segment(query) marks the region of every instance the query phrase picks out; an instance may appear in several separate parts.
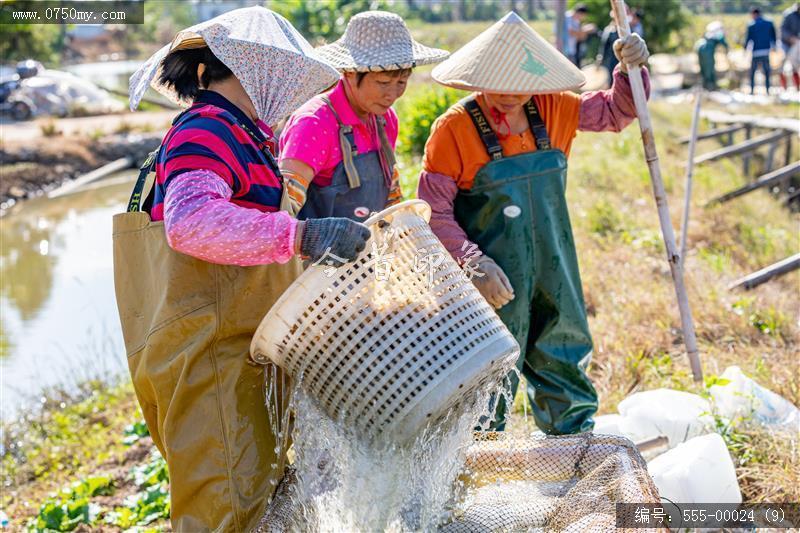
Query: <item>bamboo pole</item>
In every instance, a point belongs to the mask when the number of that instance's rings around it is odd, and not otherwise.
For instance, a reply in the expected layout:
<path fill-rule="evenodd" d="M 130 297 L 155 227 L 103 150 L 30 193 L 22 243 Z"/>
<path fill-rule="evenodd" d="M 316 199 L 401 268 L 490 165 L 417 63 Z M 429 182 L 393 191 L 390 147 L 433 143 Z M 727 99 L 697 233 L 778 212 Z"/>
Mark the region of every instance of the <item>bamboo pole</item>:
<path fill-rule="evenodd" d="M 708 206 L 720 203 L 724 203 L 760 188 L 773 186 L 788 178 L 796 175 L 800 175 L 800 160 L 779 169 L 773 171 L 760 177 L 755 181 L 722 195 L 710 201 L 706 205 Z"/>
<path fill-rule="evenodd" d="M 792 256 L 744 277 L 731 284 L 728 288 L 732 290 L 740 287 L 749 290 L 770 280 L 775 277 L 791 272 L 800 268 L 800 253 Z"/>
<path fill-rule="evenodd" d="M 695 103 L 691 126 L 691 134 L 689 142 L 686 174 L 685 197 L 680 243 L 680 262 L 681 270 L 684 269 L 687 246 L 687 239 L 693 178 L 694 159 L 697 137 L 699 115 L 702 97 L 702 88 L 699 84 L 695 90 Z"/>
<path fill-rule="evenodd" d="M 726 135 L 730 135 L 744 129 L 746 127 L 742 124 L 733 124 L 735 125 L 719 128 L 715 128 L 696 135 L 696 139 L 697 141 L 719 137 Z M 692 136 L 687 136 L 679 139 L 678 143 L 685 144 L 690 142 Z"/>
<path fill-rule="evenodd" d="M 78 192 L 87 185 L 98 180 L 103 179 L 113 174 L 123 170 L 136 167 L 133 157 L 127 156 L 113 161 L 64 184 L 48 193 L 48 198 L 56 198 Z"/>
<path fill-rule="evenodd" d="M 681 266 L 679 253 L 677 249 L 658 158 L 640 66 L 627 65 L 628 75 L 631 85 L 645 152 L 661 227 L 675 289 L 682 325 L 684 340 L 694 380 L 702 382 L 702 369 L 698 353 L 696 337 Z M 625 38 L 631 34 L 626 12 L 624 0 L 611 0 L 620 38 Z"/>

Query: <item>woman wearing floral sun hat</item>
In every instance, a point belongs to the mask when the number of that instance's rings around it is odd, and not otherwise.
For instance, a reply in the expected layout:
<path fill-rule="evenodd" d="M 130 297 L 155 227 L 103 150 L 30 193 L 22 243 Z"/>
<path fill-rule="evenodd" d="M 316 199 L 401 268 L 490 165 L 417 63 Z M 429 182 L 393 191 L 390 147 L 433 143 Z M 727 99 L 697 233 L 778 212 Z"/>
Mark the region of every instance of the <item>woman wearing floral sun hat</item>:
<path fill-rule="evenodd" d="M 626 64 L 644 65 L 649 55 L 644 41 L 636 34 L 616 42 L 613 48 L 622 61 L 615 71 L 612 89 L 578 95 L 569 91 L 584 84 L 583 74 L 512 11 L 433 70 L 433 79 L 444 85 L 474 92 L 436 120 L 426 145 L 418 195 L 432 206 L 431 228 L 454 257 L 463 264 L 475 259 L 476 273 L 473 281 L 523 347 L 518 367 L 526 381 L 536 423 L 547 434 L 566 434 L 591 430 L 598 397 L 585 371 L 593 348 L 586 317 L 577 260 L 565 198 L 567 158 L 576 131 L 620 131 L 636 117 Z M 494 427 L 503 429 L 505 407 L 501 398 Z M 513 390 L 519 380 L 511 374 Z"/>
<path fill-rule="evenodd" d="M 286 180 L 290 203 L 287 209 L 301 220 L 329 216 L 346 217 L 362 222 L 370 213 L 402 200 L 394 156 L 394 148 L 398 133 L 397 116 L 391 106 L 404 92 L 413 67 L 443 61 L 449 52 L 424 46 L 414 41 L 403 19 L 396 14 L 380 11 L 369 11 L 355 15 L 349 22 L 342 38 L 335 42 L 317 49 L 319 55 L 342 73 L 342 77 L 332 90 L 314 98 L 298 109 L 288 120 L 280 139 L 280 169 Z"/>
<path fill-rule="evenodd" d="M 282 397 L 288 392 L 280 370 L 255 364 L 248 357 L 251 338 L 266 312 L 303 270 L 295 255 L 317 260 L 330 251 L 344 260 L 353 260 L 365 246 L 371 232 L 365 226 L 344 218 L 300 222 L 279 209 L 284 188 L 273 153 L 274 145 L 271 128 L 302 103 L 336 81 L 339 72 L 317 57 L 311 46 L 286 19 L 260 6 L 231 11 L 179 32 L 173 41 L 154 55 L 130 79 L 130 99 L 133 110 L 150 86 L 188 108 L 176 117 L 159 150 L 143 165 L 126 212 L 114 216 L 114 265 L 117 302 L 133 385 L 152 439 L 168 464 L 170 483 L 170 515 L 174 531 L 252 531 L 284 471 L 288 431 L 277 431 L 287 407 Z M 275 382 L 265 394 L 265 376 L 274 377 Z"/>

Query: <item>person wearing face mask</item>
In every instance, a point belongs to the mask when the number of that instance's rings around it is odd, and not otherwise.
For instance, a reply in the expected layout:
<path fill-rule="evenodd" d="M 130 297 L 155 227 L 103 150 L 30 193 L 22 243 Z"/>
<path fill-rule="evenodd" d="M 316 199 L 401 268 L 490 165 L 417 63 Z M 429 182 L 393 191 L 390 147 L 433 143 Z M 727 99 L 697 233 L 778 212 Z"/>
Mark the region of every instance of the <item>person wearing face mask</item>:
<path fill-rule="evenodd" d="M 637 117 L 626 69 L 628 64 L 643 65 L 649 55 L 642 37 L 633 34 L 613 46 L 622 62 L 615 68 L 612 89 L 581 94 L 570 92 L 586 82 L 582 72 L 512 12 L 434 68 L 431 76 L 443 85 L 474 92 L 437 119 L 426 144 L 417 196 L 432 205 L 431 228 L 455 259 L 475 272 L 472 281 L 515 336 L 522 351 L 517 367 L 528 382 L 528 393 L 537 425 L 547 434 L 568 434 L 591 430 L 598 397 L 586 373 L 592 350 L 574 244 L 565 197 L 567 157 L 577 131 L 620 131 Z M 493 426 L 501 430 L 505 423 L 505 406 L 500 398 Z M 518 379 L 511 373 L 512 390 L 516 390 Z M 649 91 L 647 71 L 643 70 L 645 84 Z"/>
<path fill-rule="evenodd" d="M 395 14 L 379 11 L 369 11 L 355 15 L 349 22 L 342 38 L 335 42 L 317 49 L 320 56 L 342 73 L 341 78 L 332 90 L 317 96 L 298 109 L 288 120 L 280 139 L 280 168 L 287 181 L 289 204 L 286 209 L 302 220 L 329 216 L 346 217 L 359 221 L 402 199 L 394 156 L 394 149 L 398 133 L 398 118 L 391 106 L 404 92 L 412 69 L 416 66 L 438 62 L 447 57 L 447 51 L 425 47 L 413 40 L 402 18 Z"/>
<path fill-rule="evenodd" d="M 297 255 L 317 261 L 329 251 L 344 261 L 354 260 L 371 235 L 367 227 L 345 218 L 325 218 L 300 222 L 278 208 L 285 190 L 272 150 L 275 143 L 270 128 L 308 98 L 336 81 L 339 73 L 315 56 L 313 49 L 285 19 L 261 6 L 232 11 L 182 31 L 131 77 L 131 109 L 135 109 L 149 86 L 188 108 L 177 116 L 159 148 L 142 167 L 126 212 L 114 217 L 114 264 L 116 297 L 133 385 L 152 439 L 167 462 L 170 479 L 170 515 L 174 531 L 253 531 L 284 471 L 285 449 L 268 418 L 268 411 L 281 416 L 284 379 L 277 380 L 270 388 L 274 396 L 265 396 L 265 368 L 248 359 L 250 341 L 263 316 L 302 271 Z"/>
<path fill-rule="evenodd" d="M 717 90 L 716 67 L 715 55 L 717 47 L 721 45 L 725 48 L 726 54 L 730 47 L 725 39 L 724 28 L 720 21 L 713 21 L 707 25 L 705 35 L 695 44 L 695 50 L 697 51 L 703 88 L 712 91 Z"/>

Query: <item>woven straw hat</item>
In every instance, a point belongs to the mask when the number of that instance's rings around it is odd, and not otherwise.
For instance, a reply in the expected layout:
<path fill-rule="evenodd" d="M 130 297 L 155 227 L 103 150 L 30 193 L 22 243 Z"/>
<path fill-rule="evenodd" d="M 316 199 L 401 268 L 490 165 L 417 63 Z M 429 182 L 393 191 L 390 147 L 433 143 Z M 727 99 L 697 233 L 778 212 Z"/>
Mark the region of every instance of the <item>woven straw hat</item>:
<path fill-rule="evenodd" d="M 404 21 L 399 15 L 382 11 L 367 11 L 354 16 L 349 20 L 343 36 L 335 42 L 317 49 L 319 55 L 338 70 L 361 72 L 399 70 L 442 61 L 449 55 L 448 51 L 424 46 L 413 39 Z"/>
<path fill-rule="evenodd" d="M 436 66 L 432 72 L 432 77 L 441 84 L 458 89 L 506 94 L 539 94 L 559 92 L 579 88 L 585 83 L 585 75 L 554 47 L 532 29 L 514 11 L 510 13 L 451 55 L 449 59 Z"/>

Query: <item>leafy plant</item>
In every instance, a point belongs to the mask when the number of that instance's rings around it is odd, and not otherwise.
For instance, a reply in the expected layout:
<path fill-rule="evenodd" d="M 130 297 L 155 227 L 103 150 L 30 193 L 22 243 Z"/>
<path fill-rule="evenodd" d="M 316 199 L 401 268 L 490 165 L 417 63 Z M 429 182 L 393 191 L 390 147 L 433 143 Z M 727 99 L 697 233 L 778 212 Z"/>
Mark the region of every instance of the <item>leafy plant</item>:
<path fill-rule="evenodd" d="M 397 152 L 402 155 L 411 156 L 421 156 L 434 121 L 463 96 L 463 93 L 449 88 L 426 86 L 398 101 L 398 115 L 401 121 L 397 146 Z"/>
<path fill-rule="evenodd" d="M 771 307 L 766 310 L 757 309 L 753 308 L 754 298 L 741 298 L 732 304 L 732 308 L 735 313 L 741 316 L 747 315 L 748 322 L 762 333 L 775 338 L 781 338 L 783 335 L 782 331 L 788 322 L 787 318 L 782 312 Z"/>
<path fill-rule="evenodd" d="M 94 476 L 75 482 L 44 502 L 40 508 L 38 515 L 29 522 L 28 530 L 32 532 L 59 531 L 72 531 L 81 523 L 92 524 L 101 513 L 100 507 L 90 501 L 91 496 L 108 495 L 113 492 L 112 480 L 110 476 Z"/>
<path fill-rule="evenodd" d="M 589 208 L 588 215 L 589 226 L 592 232 L 597 233 L 604 236 L 612 233 L 616 233 L 622 228 L 622 219 L 615 207 L 605 200 L 600 200 Z"/>
<path fill-rule="evenodd" d="M 62 134 L 62 131 L 58 127 L 56 121 L 50 120 L 39 126 L 40 130 L 43 136 L 48 137 L 52 137 L 57 136 Z"/>
<path fill-rule="evenodd" d="M 166 462 L 159 453 L 154 451 L 151 455 L 151 460 L 147 463 L 134 467 L 132 471 L 133 479 L 137 486 L 144 488 L 148 488 L 156 486 L 160 484 L 168 482 L 168 470 Z"/>
<path fill-rule="evenodd" d="M 123 444 L 130 446 L 142 438 L 150 435 L 145 422 L 141 420 L 127 426 L 124 430 Z"/>
<path fill-rule="evenodd" d="M 710 387 L 715 386 L 724 386 L 729 384 L 730 380 L 726 378 L 722 378 L 716 375 L 706 375 L 704 378 L 704 385 L 706 390 L 704 396 L 708 397 L 707 391 Z"/>
<path fill-rule="evenodd" d="M 131 475 L 135 483 L 141 490 L 125 499 L 123 506 L 115 508 L 108 516 L 106 522 L 124 528 L 147 525 L 157 520 L 169 517 L 170 505 L 169 497 L 168 472 L 166 461 L 155 451 L 149 462 L 136 467 L 132 470 Z"/>

